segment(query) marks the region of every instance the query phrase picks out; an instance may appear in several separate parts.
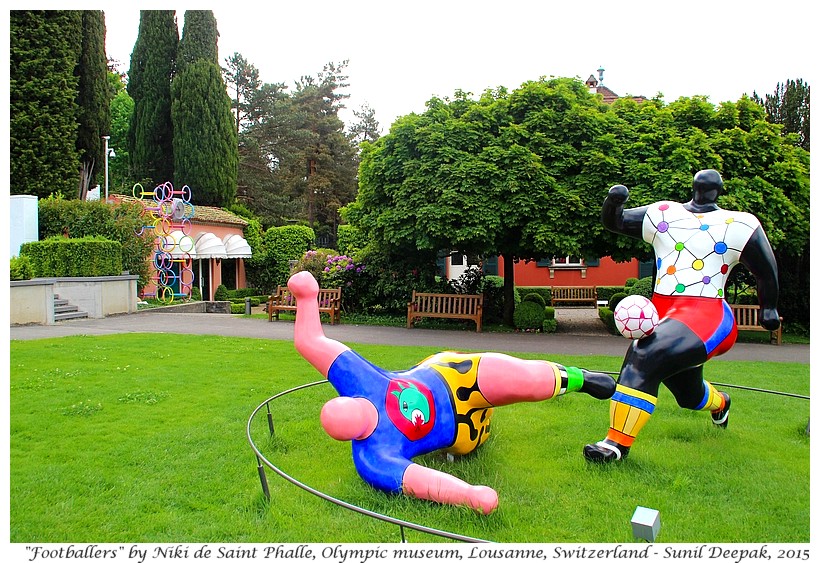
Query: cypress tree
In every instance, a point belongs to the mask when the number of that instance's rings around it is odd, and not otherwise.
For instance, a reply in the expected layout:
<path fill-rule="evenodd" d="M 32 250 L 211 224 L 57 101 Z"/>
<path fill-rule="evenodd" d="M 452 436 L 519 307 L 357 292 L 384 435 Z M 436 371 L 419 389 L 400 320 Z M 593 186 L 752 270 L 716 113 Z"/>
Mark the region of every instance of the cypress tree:
<path fill-rule="evenodd" d="M 227 94 L 219 66 L 205 60 L 199 60 L 190 64 L 186 70 L 175 78 L 173 85 L 174 102 L 172 108 L 174 131 L 175 177 L 174 182 L 175 186 L 189 185 L 192 189 L 192 196 L 195 204 L 225 207 L 235 200 L 238 159 L 237 139 L 230 107 L 230 100 Z"/>
<path fill-rule="evenodd" d="M 10 159 L 10 194 L 32 194 L 42 198 L 54 193 L 70 196 L 76 193 L 79 158 L 76 145 L 77 135 L 77 106 L 78 78 L 75 73 L 81 50 L 82 11 L 15 10 L 10 12 L 10 122 L 9 137 Z"/>
<path fill-rule="evenodd" d="M 82 11 L 82 49 L 77 70 L 79 82 L 79 90 L 77 98 L 79 127 L 77 138 L 77 149 L 79 153 L 82 168 L 87 174 L 81 177 L 80 195 L 82 199 L 89 183 L 99 180 L 105 164 L 103 135 L 110 135 L 111 122 L 110 103 L 111 94 L 108 83 L 107 57 L 105 51 L 105 22 L 103 12 L 98 10 Z"/>
<path fill-rule="evenodd" d="M 174 176 L 173 131 L 171 116 L 171 81 L 174 75 L 176 57 L 179 40 L 176 18 L 172 10 L 153 11 L 141 10 L 139 32 L 131 57 L 127 90 L 134 103 L 134 109 L 128 131 L 127 141 L 132 177 L 137 180 L 158 183 L 170 180 Z"/>
<path fill-rule="evenodd" d="M 179 67 L 172 86 L 172 118 L 174 130 L 174 183 L 179 186 L 186 184 L 191 187 L 195 203 L 202 205 L 227 206 L 235 200 L 238 162 L 238 141 L 231 109 L 231 103 L 217 58 L 218 33 L 212 11 L 186 11 L 182 37 L 179 48 Z"/>
<path fill-rule="evenodd" d="M 203 59 L 218 65 L 218 38 L 217 23 L 212 11 L 208 10 L 186 10 L 184 17 L 184 25 L 177 55 L 177 73 L 182 73 L 189 64 L 197 60 Z"/>

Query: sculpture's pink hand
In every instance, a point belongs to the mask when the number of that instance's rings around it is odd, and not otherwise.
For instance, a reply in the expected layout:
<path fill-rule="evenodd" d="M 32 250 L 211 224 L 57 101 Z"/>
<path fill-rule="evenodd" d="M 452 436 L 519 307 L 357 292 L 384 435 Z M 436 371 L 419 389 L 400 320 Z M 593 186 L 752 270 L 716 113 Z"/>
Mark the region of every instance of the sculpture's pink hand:
<path fill-rule="evenodd" d="M 446 504 L 466 506 L 486 515 L 494 511 L 498 505 L 498 494 L 492 489 L 485 486 L 473 486 L 451 475 L 413 463 L 405 471 L 403 479 L 403 489 L 406 494 L 422 499 Z"/>

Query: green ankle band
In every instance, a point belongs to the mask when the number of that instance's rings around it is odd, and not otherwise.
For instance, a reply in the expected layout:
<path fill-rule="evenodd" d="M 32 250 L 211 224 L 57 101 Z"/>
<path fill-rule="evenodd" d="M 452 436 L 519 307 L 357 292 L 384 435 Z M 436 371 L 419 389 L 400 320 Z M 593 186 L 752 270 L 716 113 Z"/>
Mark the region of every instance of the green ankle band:
<path fill-rule="evenodd" d="M 582 370 L 576 367 L 566 367 L 567 379 L 568 379 L 566 392 L 568 393 L 580 390 L 584 382 L 584 378 Z"/>

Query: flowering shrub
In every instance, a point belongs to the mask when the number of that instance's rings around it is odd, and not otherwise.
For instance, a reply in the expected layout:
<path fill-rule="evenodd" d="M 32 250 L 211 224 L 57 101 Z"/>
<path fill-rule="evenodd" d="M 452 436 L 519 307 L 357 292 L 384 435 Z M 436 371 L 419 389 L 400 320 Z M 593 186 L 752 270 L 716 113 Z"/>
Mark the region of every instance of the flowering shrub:
<path fill-rule="evenodd" d="M 322 282 L 325 275 L 325 270 L 328 264 L 329 259 L 337 254 L 334 250 L 328 249 L 318 249 L 316 250 L 309 250 L 304 254 L 295 267 L 294 271 L 309 271 L 317 280 L 322 287 L 331 287 L 329 286 L 324 286 Z"/>
<path fill-rule="evenodd" d="M 316 250 L 308 250 L 295 266 L 294 271 L 309 271 L 317 280 L 320 286 L 324 288 L 331 288 L 342 287 L 342 303 L 344 311 L 353 311 L 360 298 L 360 294 L 366 284 L 359 278 L 366 268 L 363 264 L 356 264 L 353 258 L 346 255 L 339 255 L 335 250 L 327 249 L 318 249 Z"/>
<path fill-rule="evenodd" d="M 336 255 L 327 257 L 325 268 L 323 272 L 324 280 L 324 286 L 329 288 L 336 287 L 342 287 L 342 303 L 345 310 L 350 311 L 354 310 L 354 305 L 358 303 L 363 283 L 359 276 L 366 270 L 363 264 L 356 264 L 352 257 L 345 255 Z"/>
<path fill-rule="evenodd" d="M 353 259 L 345 255 L 338 255 L 336 256 L 328 257 L 326 261 L 327 265 L 324 269 L 324 273 L 329 277 L 337 276 L 352 272 L 356 274 L 361 274 L 364 270 L 364 265 L 356 265 Z"/>

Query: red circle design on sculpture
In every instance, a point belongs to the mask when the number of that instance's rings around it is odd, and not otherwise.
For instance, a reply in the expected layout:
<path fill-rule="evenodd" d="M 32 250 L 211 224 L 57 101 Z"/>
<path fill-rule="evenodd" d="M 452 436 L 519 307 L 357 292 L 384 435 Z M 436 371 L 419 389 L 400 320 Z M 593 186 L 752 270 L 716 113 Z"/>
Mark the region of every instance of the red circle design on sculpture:
<path fill-rule="evenodd" d="M 431 391 L 424 385 L 417 381 L 394 379 L 388 385 L 385 401 L 385 410 L 389 418 L 400 432 L 406 437 L 413 441 L 419 440 L 428 435 L 435 425 L 436 414 L 435 405 Z M 418 405 L 409 404 L 402 398 L 409 394 L 412 400 Z M 424 416 L 419 416 L 421 412 Z"/>

